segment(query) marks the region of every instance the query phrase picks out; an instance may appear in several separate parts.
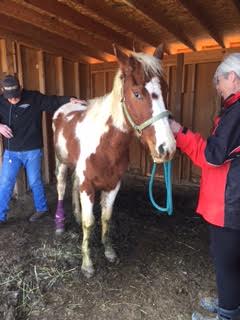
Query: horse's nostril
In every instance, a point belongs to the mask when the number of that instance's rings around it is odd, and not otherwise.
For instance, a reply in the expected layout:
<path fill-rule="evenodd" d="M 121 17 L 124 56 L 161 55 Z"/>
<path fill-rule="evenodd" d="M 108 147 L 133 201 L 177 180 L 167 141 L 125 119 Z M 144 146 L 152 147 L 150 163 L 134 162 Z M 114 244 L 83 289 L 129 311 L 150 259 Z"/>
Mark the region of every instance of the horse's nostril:
<path fill-rule="evenodd" d="M 165 144 L 166 143 L 164 143 L 160 145 L 158 149 L 159 149 L 159 153 L 161 154 L 164 154 L 165 152 L 164 148 Z"/>

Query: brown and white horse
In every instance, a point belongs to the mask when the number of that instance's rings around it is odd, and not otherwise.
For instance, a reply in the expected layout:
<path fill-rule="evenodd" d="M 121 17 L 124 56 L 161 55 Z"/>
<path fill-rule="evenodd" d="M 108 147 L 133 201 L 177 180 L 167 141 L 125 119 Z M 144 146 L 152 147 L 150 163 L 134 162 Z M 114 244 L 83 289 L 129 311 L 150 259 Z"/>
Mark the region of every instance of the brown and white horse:
<path fill-rule="evenodd" d="M 143 144 L 147 145 L 154 161 L 160 163 L 171 159 L 176 149 L 175 140 L 169 125 L 168 116 L 163 99 L 161 83 L 162 71 L 160 60 L 162 56 L 161 50 L 157 49 L 154 56 L 141 53 L 132 53 L 129 57 L 118 48 L 114 50 L 120 67 L 115 77 L 112 91 L 104 96 L 89 100 L 87 107 L 69 103 L 64 105 L 54 113 L 53 124 L 56 154 L 58 159 L 57 172 L 58 205 L 55 218 L 56 224 L 56 232 L 61 233 L 64 229 L 64 220 L 63 199 L 65 191 L 67 166 L 75 169 L 75 180 L 73 188 L 73 200 L 75 204 L 74 212 L 82 223 L 83 236 L 82 249 L 82 272 L 88 277 L 95 273 L 90 255 L 89 241 L 94 222 L 93 208 L 96 191 L 101 191 L 101 202 L 102 242 L 104 246 L 106 258 L 112 262 L 116 259 L 116 254 L 112 246 L 109 236 L 109 226 L 114 202 L 120 187 L 120 181 L 128 166 L 130 138 L 135 132 Z"/>

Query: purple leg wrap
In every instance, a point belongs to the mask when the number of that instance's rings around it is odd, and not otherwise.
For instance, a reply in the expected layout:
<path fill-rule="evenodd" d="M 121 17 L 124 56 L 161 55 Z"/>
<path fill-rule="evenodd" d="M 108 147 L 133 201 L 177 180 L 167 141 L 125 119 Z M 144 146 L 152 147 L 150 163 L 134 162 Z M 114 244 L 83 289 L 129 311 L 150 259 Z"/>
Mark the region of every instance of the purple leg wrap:
<path fill-rule="evenodd" d="M 55 222 L 56 230 L 57 230 L 61 231 L 60 230 L 64 231 L 64 224 L 65 216 L 63 204 L 63 200 L 59 200 L 58 203 L 55 215 Z"/>

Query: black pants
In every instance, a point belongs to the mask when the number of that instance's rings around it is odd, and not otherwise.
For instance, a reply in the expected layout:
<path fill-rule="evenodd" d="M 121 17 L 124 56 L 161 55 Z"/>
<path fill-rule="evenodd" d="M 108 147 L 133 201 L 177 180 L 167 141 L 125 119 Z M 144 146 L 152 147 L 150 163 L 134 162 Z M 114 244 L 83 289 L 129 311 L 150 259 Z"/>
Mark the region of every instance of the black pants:
<path fill-rule="evenodd" d="M 216 275 L 217 289 L 218 290 L 219 306 L 222 308 L 230 310 L 236 309 L 240 304 L 240 230 L 236 230 L 227 228 L 222 228 L 211 225 L 209 225 L 210 235 L 210 248 L 213 258 Z"/>

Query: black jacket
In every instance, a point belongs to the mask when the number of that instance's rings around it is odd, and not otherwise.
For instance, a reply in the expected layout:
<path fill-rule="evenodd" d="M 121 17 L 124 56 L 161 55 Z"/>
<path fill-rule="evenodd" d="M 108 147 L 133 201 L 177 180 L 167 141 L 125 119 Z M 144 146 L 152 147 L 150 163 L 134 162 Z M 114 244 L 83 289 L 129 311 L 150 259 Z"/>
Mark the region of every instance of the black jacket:
<path fill-rule="evenodd" d="M 70 101 L 70 97 L 62 96 L 46 96 L 37 91 L 33 91 L 23 90 L 22 93 L 20 102 L 15 105 L 10 104 L 3 96 L 0 96 L 0 123 L 8 125 L 12 130 L 13 134 L 13 138 L 8 139 L 3 136 L 4 148 L 13 151 L 24 151 L 42 148 L 43 144 L 42 133 L 42 112 L 44 111 L 52 113 L 56 111 L 60 106 Z"/>

